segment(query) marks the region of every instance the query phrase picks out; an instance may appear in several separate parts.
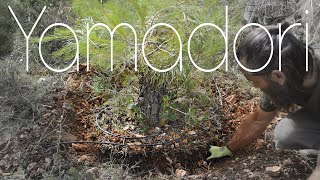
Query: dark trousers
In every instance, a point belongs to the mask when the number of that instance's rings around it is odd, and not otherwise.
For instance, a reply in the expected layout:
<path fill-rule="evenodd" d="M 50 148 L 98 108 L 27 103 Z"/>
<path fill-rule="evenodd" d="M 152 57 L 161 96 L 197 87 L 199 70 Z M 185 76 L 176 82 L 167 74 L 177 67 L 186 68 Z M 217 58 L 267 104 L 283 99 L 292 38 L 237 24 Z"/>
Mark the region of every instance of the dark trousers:
<path fill-rule="evenodd" d="M 293 113 L 288 115 L 288 117 L 282 119 L 277 125 L 274 131 L 274 138 L 277 148 L 284 149 L 320 149 L 320 112 L 315 113 L 311 113 L 303 108 Z"/>

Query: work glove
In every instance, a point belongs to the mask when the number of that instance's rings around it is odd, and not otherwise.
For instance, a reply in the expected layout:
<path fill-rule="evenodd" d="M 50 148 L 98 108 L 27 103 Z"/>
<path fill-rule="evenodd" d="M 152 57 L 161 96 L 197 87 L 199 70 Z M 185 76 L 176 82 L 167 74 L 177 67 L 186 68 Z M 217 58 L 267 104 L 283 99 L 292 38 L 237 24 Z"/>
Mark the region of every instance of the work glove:
<path fill-rule="evenodd" d="M 207 158 L 207 160 L 214 159 L 227 156 L 231 156 L 232 154 L 232 153 L 228 148 L 227 146 L 220 147 L 218 146 L 211 146 L 209 150 L 209 151 L 211 154 L 211 156 Z"/>

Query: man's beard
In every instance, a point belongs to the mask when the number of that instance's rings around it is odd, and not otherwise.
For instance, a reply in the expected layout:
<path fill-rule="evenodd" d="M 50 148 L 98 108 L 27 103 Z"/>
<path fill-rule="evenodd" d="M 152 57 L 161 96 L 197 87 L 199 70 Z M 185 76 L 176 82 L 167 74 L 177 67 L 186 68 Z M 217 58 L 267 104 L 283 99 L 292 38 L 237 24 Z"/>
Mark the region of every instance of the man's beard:
<path fill-rule="evenodd" d="M 268 80 L 269 87 L 265 89 L 261 89 L 270 99 L 274 105 L 280 108 L 283 108 L 287 110 L 291 108 L 294 104 L 302 105 L 306 103 L 307 98 L 303 90 L 302 91 L 300 87 L 297 87 L 295 82 L 291 82 L 291 83 L 286 82 L 285 85 L 279 85 L 278 83 L 271 81 L 273 80 Z"/>

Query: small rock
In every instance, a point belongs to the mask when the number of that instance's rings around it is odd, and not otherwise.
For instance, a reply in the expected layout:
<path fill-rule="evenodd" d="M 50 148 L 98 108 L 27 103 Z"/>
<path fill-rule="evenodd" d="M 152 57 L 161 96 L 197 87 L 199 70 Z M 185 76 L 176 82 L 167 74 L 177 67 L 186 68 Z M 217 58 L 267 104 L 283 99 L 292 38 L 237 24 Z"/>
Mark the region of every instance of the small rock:
<path fill-rule="evenodd" d="M 30 172 L 36 168 L 37 163 L 33 162 L 34 163 L 31 163 L 27 166 L 26 171 L 26 172 Z"/>
<path fill-rule="evenodd" d="M 10 176 L 12 174 L 10 173 L 2 173 L 2 176 Z"/>
<path fill-rule="evenodd" d="M 203 166 L 208 166 L 208 163 L 205 161 L 203 161 Z"/>
<path fill-rule="evenodd" d="M 256 156 L 253 156 L 252 159 L 255 160 L 256 160 Z"/>
<path fill-rule="evenodd" d="M 52 114 L 56 115 L 60 114 L 59 113 L 57 109 L 53 109 L 51 112 Z"/>
<path fill-rule="evenodd" d="M 177 177 L 184 177 L 187 173 L 185 170 L 181 169 L 176 169 L 175 173 Z"/>
<path fill-rule="evenodd" d="M 201 161 L 198 161 L 198 166 L 202 167 L 200 166 L 206 166 L 207 164 L 207 162 L 203 160 L 199 160 Z"/>
<path fill-rule="evenodd" d="M 161 128 L 157 127 L 155 127 L 155 131 L 158 132 L 162 131 L 161 130 Z"/>
<path fill-rule="evenodd" d="M 90 158 L 86 155 L 82 155 L 78 160 L 79 163 L 82 163 L 88 161 Z"/>
<path fill-rule="evenodd" d="M 176 169 L 178 169 L 182 167 L 180 163 L 177 163 L 175 166 Z"/>
<path fill-rule="evenodd" d="M 94 167 L 86 171 L 86 173 L 89 173 L 94 175 L 98 175 L 99 173 L 99 169 L 96 167 Z"/>
<path fill-rule="evenodd" d="M 196 135 L 196 132 L 194 131 L 189 131 L 188 134 L 191 135 Z"/>
<path fill-rule="evenodd" d="M 267 149 L 270 149 L 272 146 L 272 144 L 270 143 L 267 144 Z"/>
<path fill-rule="evenodd" d="M 20 139 L 25 139 L 27 136 L 23 134 L 21 134 L 20 137 Z"/>
<path fill-rule="evenodd" d="M 0 171 L 0 177 L 3 173 L 3 170 L 1 168 Z"/>
<path fill-rule="evenodd" d="M 267 172 L 270 176 L 275 177 L 279 176 L 281 171 L 281 167 L 279 166 L 274 166 L 270 167 L 266 167 L 266 174 Z"/>
<path fill-rule="evenodd" d="M 51 165 L 52 161 L 50 158 L 45 158 L 45 163 L 46 163 L 50 165 Z"/>
<path fill-rule="evenodd" d="M 83 152 L 88 151 L 88 146 L 84 144 L 74 144 L 73 142 L 72 147 L 73 149 L 78 152 Z"/>
<path fill-rule="evenodd" d="M 43 78 L 39 78 L 37 81 L 38 84 L 44 83 L 46 80 L 46 78 L 45 78 L 41 77 Z"/>
<path fill-rule="evenodd" d="M 192 180 L 199 179 L 197 180 L 202 179 L 207 179 L 203 176 L 205 175 L 191 175 L 187 177 L 189 178 L 187 179 L 194 179 Z"/>
<path fill-rule="evenodd" d="M 47 169 L 51 166 L 52 160 L 49 158 L 45 158 L 44 168 Z"/>
<path fill-rule="evenodd" d="M 263 139 L 257 139 L 256 145 L 256 149 L 261 149 L 264 145 L 265 143 Z"/>
<path fill-rule="evenodd" d="M 289 159 L 287 159 L 283 161 L 283 165 L 290 165 L 294 163 L 292 161 L 289 157 Z"/>
<path fill-rule="evenodd" d="M 248 173 L 252 172 L 248 169 L 244 169 L 244 172 Z"/>

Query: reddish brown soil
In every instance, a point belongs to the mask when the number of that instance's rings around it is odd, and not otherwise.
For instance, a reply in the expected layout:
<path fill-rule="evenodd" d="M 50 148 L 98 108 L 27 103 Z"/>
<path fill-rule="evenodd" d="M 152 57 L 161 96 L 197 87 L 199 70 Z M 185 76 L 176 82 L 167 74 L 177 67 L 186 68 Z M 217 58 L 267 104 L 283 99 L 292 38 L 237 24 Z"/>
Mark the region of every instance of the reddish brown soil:
<path fill-rule="evenodd" d="M 255 143 L 231 157 L 208 162 L 204 162 L 210 144 L 215 145 L 223 145 L 241 123 L 245 116 L 252 111 L 257 101 L 251 94 L 241 92 L 237 86 L 227 81 L 227 76 L 214 80 L 219 87 L 212 85 L 213 94 L 223 102 L 223 108 L 208 108 L 208 111 L 214 111 L 209 120 L 205 121 L 200 127 L 190 128 L 171 128 L 167 126 L 160 130 L 168 132 L 164 136 L 142 140 L 125 141 L 121 138 L 103 134 L 95 125 L 95 118 L 102 107 L 102 98 L 93 96 L 92 89 L 92 76 L 96 75 L 94 70 L 85 73 L 85 66 L 82 66 L 80 73 L 70 72 L 66 78 L 66 86 L 51 93 L 45 101 L 41 108 L 42 120 L 19 127 L 17 132 L 9 142 L 5 139 L 0 142 L 0 172 L 15 174 L 20 167 L 25 170 L 25 176 L 33 179 L 42 178 L 48 172 L 61 176 L 72 167 L 81 168 L 82 164 L 99 167 L 104 162 L 109 161 L 111 155 L 117 163 L 125 163 L 131 166 L 138 164 L 136 168 L 131 169 L 132 177 L 147 177 L 151 174 L 165 174 L 169 177 L 174 177 L 177 169 L 187 171 L 185 178 L 196 179 L 306 179 L 311 173 L 315 165 L 315 160 L 298 155 L 292 151 L 284 151 L 276 150 L 272 141 L 272 130 L 275 124 L 271 124 L 266 133 L 266 140 L 263 136 Z M 279 175 L 272 177 L 264 171 L 267 166 L 281 166 L 281 171 Z M 110 132 L 124 136 L 136 137 L 136 134 L 110 129 Z M 151 146 L 144 146 L 140 144 L 157 144 L 154 142 L 170 142 L 166 144 Z M 218 128 L 217 120 L 221 122 L 221 128 Z M 172 144 L 169 140 L 176 140 Z M 148 135 L 153 132 L 151 128 Z M 48 158 L 52 161 L 47 163 Z"/>

